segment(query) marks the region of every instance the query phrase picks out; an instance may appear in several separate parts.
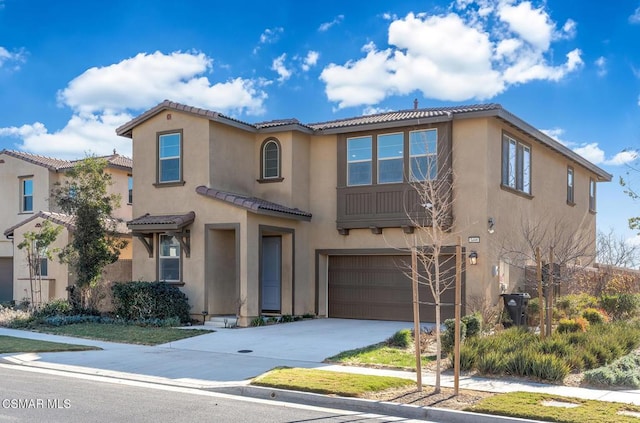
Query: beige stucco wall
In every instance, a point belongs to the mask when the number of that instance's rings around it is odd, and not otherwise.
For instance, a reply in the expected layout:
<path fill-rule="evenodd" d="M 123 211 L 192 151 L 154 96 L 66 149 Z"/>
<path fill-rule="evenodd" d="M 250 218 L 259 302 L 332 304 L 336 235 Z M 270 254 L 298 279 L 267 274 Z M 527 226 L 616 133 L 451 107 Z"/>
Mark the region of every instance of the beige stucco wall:
<path fill-rule="evenodd" d="M 0 164 L 0 198 L 2 198 L 3 205 L 0 209 L 0 256 L 7 257 L 13 256 L 13 248 L 11 240 L 6 239 L 2 233 L 8 228 L 26 219 L 39 210 L 49 210 L 49 204 L 48 200 L 51 187 L 55 177 L 50 178 L 50 171 L 45 168 L 5 154 L 0 154 L 0 159 L 5 162 Z M 32 177 L 34 182 L 33 187 L 33 212 L 20 213 L 21 192 L 20 179 L 27 176 Z"/>
<path fill-rule="evenodd" d="M 59 235 L 49 249 L 53 254 L 53 258 L 48 261 L 48 276 L 42 280 L 42 303 L 54 298 L 67 298 L 66 288 L 69 280 L 68 270 L 68 266 L 59 262 L 57 255 L 70 241 L 69 233 L 64 226 Z M 14 301 L 19 302 L 26 298 L 31 298 L 31 292 L 29 276 L 29 269 L 27 264 L 26 249 L 20 250 L 16 247 L 14 262 Z M 25 232 L 36 232 L 40 229 L 35 225 L 42 224 L 43 218 L 38 218 L 18 228 L 14 231 L 16 245 L 23 241 Z M 38 289 L 36 285 L 35 289 L 36 293 Z"/>

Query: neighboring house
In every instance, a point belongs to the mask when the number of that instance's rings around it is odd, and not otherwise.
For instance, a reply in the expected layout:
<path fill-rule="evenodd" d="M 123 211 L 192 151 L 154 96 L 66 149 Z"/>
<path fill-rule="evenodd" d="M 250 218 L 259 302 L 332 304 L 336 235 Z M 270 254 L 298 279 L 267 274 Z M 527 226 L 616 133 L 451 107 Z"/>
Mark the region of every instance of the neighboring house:
<path fill-rule="evenodd" d="M 595 183 L 612 179 L 610 175 L 496 104 L 407 110 L 306 125 L 294 119 L 251 124 L 211 111 L 165 101 L 117 129 L 119 135 L 132 138 L 136 165 L 134 219 L 127 223 L 133 234 L 133 279 L 165 281 L 180 286 L 190 299 L 193 314 L 223 315 L 239 313 L 242 326 L 260 314 L 315 314 L 319 316 L 372 319 L 412 320 L 411 286 L 404 267 L 414 227 L 406 212 L 419 206 L 410 178 L 440 178 L 452 169 L 453 181 L 452 233 L 460 234 L 466 253 L 476 252 L 478 264 L 464 266 L 464 299 L 483 298 L 495 305 L 501 292 L 517 290 L 525 276 L 502 261 L 495 246 L 513 234 L 523 220 L 561 216 L 595 239 Z M 433 320 L 433 306 L 422 305 L 421 320 Z M 441 173 L 425 172 L 429 163 L 437 163 Z M 445 303 L 454 301 L 452 289 L 442 298 Z M 453 307 L 444 307 L 444 317 L 453 316 Z M 428 289 L 423 289 L 420 298 L 429 303 Z"/>
<path fill-rule="evenodd" d="M 3 200 L 0 210 L 0 222 L 4 236 L 0 241 L 0 301 L 14 300 L 18 302 L 30 297 L 28 270 L 24 251 L 18 250 L 17 245 L 22 241 L 24 232 L 37 230 L 43 219 L 65 227 L 62 233 L 58 236 L 55 247 L 63 247 L 68 244 L 72 225 L 71 217 L 58 213 L 57 207 L 50 198 L 51 190 L 59 183 L 64 183 L 65 171 L 71 169 L 77 162 L 46 157 L 20 151 L 2 150 L 0 154 L 0 196 Z M 121 198 L 120 207 L 114 211 L 114 218 L 126 221 L 132 218 L 131 192 L 133 160 L 115 153 L 104 158 L 108 161 L 107 172 L 111 174 L 114 183 L 110 188 L 110 192 L 120 194 Z M 42 266 L 46 273 L 46 291 L 43 290 L 43 301 L 53 298 L 66 298 L 66 287 L 71 281 L 67 267 L 52 260 Z M 131 259 L 130 247 L 121 256 L 123 260 Z"/>

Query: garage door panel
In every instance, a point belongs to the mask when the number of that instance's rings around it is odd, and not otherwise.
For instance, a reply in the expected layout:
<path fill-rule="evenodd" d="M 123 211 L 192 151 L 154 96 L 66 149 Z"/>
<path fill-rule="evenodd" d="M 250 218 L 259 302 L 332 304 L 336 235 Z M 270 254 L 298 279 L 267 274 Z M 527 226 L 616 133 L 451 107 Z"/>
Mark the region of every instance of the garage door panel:
<path fill-rule="evenodd" d="M 412 290 L 408 264 L 411 258 L 407 256 L 330 256 L 329 261 L 329 317 L 344 318 L 412 321 L 413 317 Z M 442 293 L 442 303 L 451 303 L 442 307 L 442 319 L 453 317 L 454 312 L 453 304 L 455 294 L 453 289 L 448 289 Z M 422 304 L 420 308 L 420 317 L 423 322 L 435 322 L 435 305 Z M 419 295 L 421 302 L 434 303 L 429 286 L 420 284 Z M 446 265 L 446 273 L 454 272 L 454 260 L 447 260 Z"/>

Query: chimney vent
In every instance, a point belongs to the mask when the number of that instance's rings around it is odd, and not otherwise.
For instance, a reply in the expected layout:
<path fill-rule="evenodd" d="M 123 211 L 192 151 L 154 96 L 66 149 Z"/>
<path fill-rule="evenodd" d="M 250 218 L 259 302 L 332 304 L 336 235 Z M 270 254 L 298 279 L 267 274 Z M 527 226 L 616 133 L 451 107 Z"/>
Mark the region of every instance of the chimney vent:
<path fill-rule="evenodd" d="M 415 110 L 419 109 L 418 108 L 418 100 L 419 99 L 415 98 L 413 103 L 414 109 Z"/>

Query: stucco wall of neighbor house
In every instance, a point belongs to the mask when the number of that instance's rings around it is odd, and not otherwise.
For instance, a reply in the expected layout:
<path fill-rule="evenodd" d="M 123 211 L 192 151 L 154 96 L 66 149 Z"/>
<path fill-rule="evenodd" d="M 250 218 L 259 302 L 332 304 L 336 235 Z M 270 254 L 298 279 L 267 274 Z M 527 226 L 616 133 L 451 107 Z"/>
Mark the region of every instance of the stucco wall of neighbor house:
<path fill-rule="evenodd" d="M 132 216 L 132 205 L 128 203 L 128 176 L 133 174 L 131 172 L 126 170 L 113 168 L 107 168 L 106 172 L 111 175 L 113 184 L 108 188 L 109 192 L 120 196 L 119 206 L 113 212 L 113 217 L 117 219 L 121 219 L 125 221 L 131 220 Z"/>
<path fill-rule="evenodd" d="M 254 162 L 254 134 L 240 129 L 214 122 L 209 122 L 210 135 L 206 136 L 200 133 L 193 134 L 192 143 L 197 143 L 198 147 L 192 146 L 189 155 L 198 157 L 193 157 L 194 166 L 197 161 L 198 170 L 194 169 L 194 179 L 200 181 L 193 187 L 200 185 L 207 185 L 212 188 L 244 194 L 251 194 L 258 174 L 255 169 L 259 162 Z M 200 145 L 209 140 L 208 148 L 209 156 L 204 155 L 204 145 Z M 203 167 L 208 170 L 209 174 L 207 179 L 201 179 Z M 191 166 L 190 157 L 185 155 L 186 166 Z M 201 163 L 201 159 L 205 159 L 205 163 Z M 185 152 L 188 147 L 185 143 Z"/>
<path fill-rule="evenodd" d="M 13 247 L 11 241 L 5 238 L 2 232 L 12 226 L 29 217 L 34 213 L 40 210 L 49 210 L 49 204 L 48 200 L 50 192 L 50 171 L 45 168 L 5 154 L 0 154 L 0 159 L 5 161 L 0 164 L 0 196 L 3 200 L 4 207 L 0 207 L 0 257 L 13 257 Z M 21 190 L 20 183 L 21 177 L 32 177 L 34 182 L 33 187 L 33 212 L 21 213 Z"/>
<path fill-rule="evenodd" d="M 68 265 L 59 262 L 57 255 L 70 241 L 70 235 L 67 229 L 63 227 L 60 233 L 49 249 L 53 254 L 53 258 L 48 261 L 47 276 L 42 278 L 42 283 L 41 296 L 43 302 L 56 298 L 67 298 L 67 293 L 66 288 L 69 282 Z M 20 250 L 16 248 L 16 255 L 14 258 L 14 301 L 19 302 L 26 298 L 31 298 L 31 291 L 27 261 L 25 249 Z M 24 234 L 28 232 L 36 232 L 40 229 L 35 225 L 42 224 L 44 219 L 38 218 L 21 226 L 14 231 L 16 246 L 24 239 Z"/>

